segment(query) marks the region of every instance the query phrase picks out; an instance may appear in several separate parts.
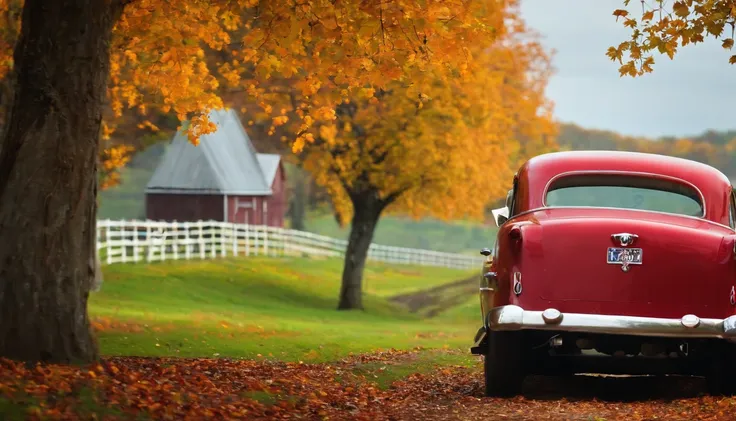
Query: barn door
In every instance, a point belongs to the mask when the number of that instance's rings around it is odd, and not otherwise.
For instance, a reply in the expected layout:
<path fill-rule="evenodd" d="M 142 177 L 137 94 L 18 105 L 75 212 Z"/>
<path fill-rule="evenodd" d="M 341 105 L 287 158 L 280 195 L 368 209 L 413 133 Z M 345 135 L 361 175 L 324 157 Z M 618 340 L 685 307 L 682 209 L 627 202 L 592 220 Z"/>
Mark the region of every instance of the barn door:
<path fill-rule="evenodd" d="M 233 220 L 237 222 L 253 225 L 256 223 L 256 199 L 253 197 L 249 198 L 234 198 L 234 211 Z"/>

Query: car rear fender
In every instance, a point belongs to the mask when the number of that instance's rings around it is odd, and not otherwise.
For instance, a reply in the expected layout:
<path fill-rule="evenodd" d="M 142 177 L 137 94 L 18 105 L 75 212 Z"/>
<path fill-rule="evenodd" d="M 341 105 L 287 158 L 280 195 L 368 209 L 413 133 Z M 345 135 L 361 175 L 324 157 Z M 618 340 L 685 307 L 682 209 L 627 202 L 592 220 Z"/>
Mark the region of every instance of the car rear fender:
<path fill-rule="evenodd" d="M 532 265 L 535 259 L 540 258 L 542 232 L 538 223 L 525 219 L 519 219 L 507 223 L 500 228 L 497 238 L 497 255 L 494 260 L 494 269 L 498 278 L 493 301 L 493 307 L 503 305 L 513 304 L 523 306 L 525 298 L 533 295 L 528 293 L 530 287 L 532 292 L 536 289 L 534 283 L 528 283 L 523 275 L 525 265 Z"/>
<path fill-rule="evenodd" d="M 547 210 L 544 214 L 532 213 L 511 219 L 500 228 L 497 238 L 498 250 L 493 269 L 497 275 L 497 287 L 487 308 L 513 304 L 528 310 L 542 310 L 552 307 L 565 311 L 607 314 L 625 314 L 653 317 L 681 317 L 683 312 L 721 318 L 736 314 L 736 233 L 702 220 L 679 226 L 658 222 L 659 232 L 665 237 L 657 237 L 643 228 L 632 230 L 641 233 L 640 243 L 644 248 L 644 266 L 637 266 L 627 273 L 622 272 L 620 266 L 606 265 L 605 257 L 606 247 L 614 245 L 608 237 L 618 229 L 617 223 L 600 231 L 600 218 L 576 218 L 569 230 L 560 231 L 560 219 L 554 217 L 555 210 Z M 584 234 L 585 220 L 591 220 L 591 237 L 583 236 L 585 242 L 598 241 L 590 246 L 573 244 L 565 233 L 572 231 Z M 673 247 L 674 266 L 664 268 L 660 277 L 655 272 L 667 254 L 663 248 Z M 648 226 L 640 219 L 617 219 L 623 225 L 634 223 L 641 227 Z M 688 264 L 703 266 L 701 270 L 687 269 Z M 690 275 L 678 276 L 679 266 Z M 550 220 L 557 229 L 548 229 L 546 220 Z M 694 253 L 692 262 L 687 256 L 689 248 Z M 591 269 L 590 258 L 597 266 Z M 563 235 L 558 241 L 551 237 Z"/>

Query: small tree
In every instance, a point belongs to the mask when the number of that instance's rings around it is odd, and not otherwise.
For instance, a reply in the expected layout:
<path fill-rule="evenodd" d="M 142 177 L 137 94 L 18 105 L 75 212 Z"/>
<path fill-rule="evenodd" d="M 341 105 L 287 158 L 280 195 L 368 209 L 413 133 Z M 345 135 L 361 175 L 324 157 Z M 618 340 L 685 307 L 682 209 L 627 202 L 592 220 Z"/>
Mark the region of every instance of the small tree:
<path fill-rule="evenodd" d="M 308 143 L 301 155 L 305 166 L 331 193 L 334 205 L 343 220 L 350 220 L 350 231 L 343 271 L 338 309 L 362 309 L 362 275 L 369 247 L 377 224 L 384 211 L 407 212 L 416 217 L 428 215 L 444 218 L 482 217 L 486 201 L 504 192 L 518 162 L 529 155 L 548 149 L 554 145 L 555 126 L 551 120 L 547 103 L 543 95 L 549 62 L 537 43 L 523 41 L 525 32 L 517 21 L 514 33 L 502 36 L 493 48 L 475 52 L 478 67 L 465 77 L 447 78 L 429 71 L 418 72 L 407 82 L 396 82 L 375 93 L 368 89 L 363 95 L 337 106 L 335 122 L 319 125 L 314 142 Z"/>

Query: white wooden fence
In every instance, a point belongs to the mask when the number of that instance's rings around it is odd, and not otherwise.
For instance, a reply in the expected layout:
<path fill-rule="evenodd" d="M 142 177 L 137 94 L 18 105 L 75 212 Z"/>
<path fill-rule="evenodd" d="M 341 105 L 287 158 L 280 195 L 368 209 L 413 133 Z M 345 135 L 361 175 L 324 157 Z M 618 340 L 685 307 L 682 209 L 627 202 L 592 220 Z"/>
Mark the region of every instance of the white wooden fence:
<path fill-rule="evenodd" d="M 213 221 L 183 222 L 164 222 L 145 220 L 99 220 L 97 224 L 97 248 L 102 262 L 108 264 L 187 259 L 209 259 L 231 256 L 315 256 L 343 257 L 348 241 L 296 230 L 265 226 L 228 223 Z M 400 264 L 406 264 L 464 269 L 480 267 L 483 258 L 460 254 L 371 244 L 368 254 L 368 260 Z"/>

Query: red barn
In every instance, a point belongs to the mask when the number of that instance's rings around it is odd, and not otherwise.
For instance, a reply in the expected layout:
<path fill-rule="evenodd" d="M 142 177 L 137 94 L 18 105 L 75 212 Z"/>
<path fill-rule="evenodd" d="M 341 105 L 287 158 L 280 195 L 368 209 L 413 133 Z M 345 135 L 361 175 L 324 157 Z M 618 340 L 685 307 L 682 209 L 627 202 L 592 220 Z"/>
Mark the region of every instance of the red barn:
<path fill-rule="evenodd" d="M 211 220 L 283 227 L 286 206 L 284 169 L 279 155 L 257 153 L 237 115 L 233 110 L 217 110 L 210 113 L 210 118 L 218 127 L 216 132 L 201 137 L 199 146 L 194 146 L 189 142 L 185 133 L 179 131 L 171 142 L 149 182 L 145 191 L 146 217 L 153 220 L 182 221 Z"/>

